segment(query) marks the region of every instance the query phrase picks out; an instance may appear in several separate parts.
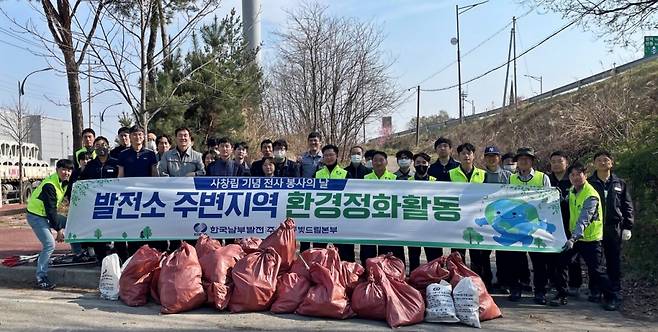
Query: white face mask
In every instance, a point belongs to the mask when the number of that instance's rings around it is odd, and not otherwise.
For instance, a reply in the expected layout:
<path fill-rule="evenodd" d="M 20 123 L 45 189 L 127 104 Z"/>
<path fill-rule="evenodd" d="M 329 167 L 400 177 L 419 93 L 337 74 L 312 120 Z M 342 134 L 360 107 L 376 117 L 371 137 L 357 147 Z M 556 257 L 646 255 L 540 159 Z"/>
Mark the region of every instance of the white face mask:
<path fill-rule="evenodd" d="M 285 159 L 286 153 L 286 151 L 282 150 L 275 150 L 273 153 L 273 155 L 274 159 L 278 160 L 282 160 Z"/>
<path fill-rule="evenodd" d="M 361 163 L 362 160 L 362 156 L 360 155 L 351 155 L 351 163 L 356 165 Z"/>
<path fill-rule="evenodd" d="M 370 160 L 369 159 L 366 163 L 366 167 L 368 168 L 372 168 L 372 161 Z"/>
<path fill-rule="evenodd" d="M 406 159 L 399 159 L 398 161 L 398 165 L 402 168 L 407 168 L 411 166 L 411 161 L 412 160 L 404 158 Z"/>
<path fill-rule="evenodd" d="M 515 172 L 516 170 L 516 165 L 512 164 L 505 164 L 507 165 L 503 165 L 503 169 L 504 169 L 511 172 Z"/>

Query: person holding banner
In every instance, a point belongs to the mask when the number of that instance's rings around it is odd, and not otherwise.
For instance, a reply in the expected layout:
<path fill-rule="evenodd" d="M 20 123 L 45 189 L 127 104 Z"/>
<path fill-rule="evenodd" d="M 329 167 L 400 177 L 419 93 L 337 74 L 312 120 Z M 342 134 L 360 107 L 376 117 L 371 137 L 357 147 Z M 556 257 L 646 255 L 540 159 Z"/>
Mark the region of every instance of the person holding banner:
<path fill-rule="evenodd" d="M 548 175 L 534 169 L 533 165 L 536 160 L 535 152 L 533 148 L 527 147 L 518 148 L 515 158 L 517 165 L 517 173 L 511 175 L 510 180 L 510 184 L 514 185 L 541 188 L 550 188 L 551 184 Z M 534 302 L 541 305 L 547 304 L 546 297 L 548 278 L 554 268 L 557 257 L 555 254 L 534 252 L 529 252 L 533 267 Z M 514 302 L 520 300 L 522 295 L 521 277 L 519 273 L 516 273 L 511 280 L 512 282 L 509 300 Z M 514 261 L 520 261 L 527 258 L 525 252 L 517 252 L 511 255 L 515 257 Z"/>
<path fill-rule="evenodd" d="M 56 172 L 43 180 L 37 188 L 33 191 L 27 204 L 27 221 L 30 226 L 43 247 L 37 259 L 36 278 L 36 287 L 49 290 L 54 288 L 55 284 L 48 280 L 47 274 L 50 257 L 55 249 L 55 242 L 64 242 L 64 230 L 67 218 L 57 214 L 57 210 L 63 201 L 70 177 L 74 166 L 73 162 L 67 159 L 59 159 L 56 165 Z M 81 250 L 80 244 L 72 242 L 71 247 L 73 253 L 80 254 Z M 57 232 L 56 238 L 52 235 L 51 228 Z"/>
<path fill-rule="evenodd" d="M 573 186 L 569 193 L 570 226 L 571 236 L 564 245 L 560 258 L 558 268 L 555 274 L 557 294 L 549 303 L 553 306 L 566 305 L 568 292 L 567 283 L 569 265 L 578 254 L 583 258 L 588 268 L 589 276 L 594 284 L 599 286 L 605 300 L 604 310 L 613 311 L 618 310 L 618 301 L 617 294 L 613 291 L 603 263 L 603 248 L 601 242 L 603 238 L 603 215 L 602 201 L 597 191 L 587 180 L 585 166 L 579 162 L 574 162 L 568 169 L 569 178 Z"/>
<path fill-rule="evenodd" d="M 484 181 L 486 172 L 483 170 L 474 166 L 476 147 L 470 143 L 463 143 L 457 147 L 458 156 L 460 161 L 459 166 L 452 169 L 447 173 L 451 182 L 478 183 L 483 183 Z M 465 260 L 466 254 L 466 249 L 451 249 L 451 252 L 458 251 Z M 474 260 L 472 256 L 470 260 Z"/>
<path fill-rule="evenodd" d="M 387 163 L 388 157 L 386 153 L 382 151 L 376 151 L 373 155 L 372 161 L 373 171 L 364 177 L 365 180 L 396 180 L 397 176 L 393 173 L 387 170 Z M 393 246 L 379 245 L 378 250 L 376 245 L 361 245 L 360 257 L 363 265 L 367 259 L 379 255 L 386 254 L 390 252 L 400 259 L 404 262 L 405 260 L 404 247 L 398 246 Z"/>
<path fill-rule="evenodd" d="M 427 153 L 419 153 L 412 156 L 415 172 L 412 177 L 407 178 L 407 180 L 414 181 L 438 181 L 435 177 L 428 175 L 428 169 L 430 164 L 431 158 Z M 409 264 L 409 269 L 412 271 L 420 266 L 421 247 L 416 247 L 408 246 Z M 442 253 L 442 248 L 437 248 L 425 247 L 424 250 L 428 261 L 430 261 L 429 257 L 431 257 L 432 251 L 440 250 Z"/>
<path fill-rule="evenodd" d="M 316 172 L 314 178 L 319 179 L 347 179 L 347 171 L 342 168 L 338 163 L 337 160 L 339 150 L 337 146 L 329 144 L 323 147 L 321 151 L 323 158 L 323 166 Z M 354 244 L 335 244 L 335 246 L 339 252 L 342 260 L 353 262 L 355 261 Z M 318 248 L 322 248 L 326 247 L 326 243 L 317 243 L 313 242 L 313 247 Z"/>

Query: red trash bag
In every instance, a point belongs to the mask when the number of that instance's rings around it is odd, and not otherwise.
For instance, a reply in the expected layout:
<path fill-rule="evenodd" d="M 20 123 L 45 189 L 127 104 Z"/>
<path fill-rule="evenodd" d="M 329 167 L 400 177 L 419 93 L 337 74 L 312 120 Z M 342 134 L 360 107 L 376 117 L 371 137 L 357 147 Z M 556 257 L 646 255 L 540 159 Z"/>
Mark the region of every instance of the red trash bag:
<path fill-rule="evenodd" d="M 470 269 L 465 265 L 459 252 L 454 252 L 448 257 L 447 266 L 452 275 L 450 282 L 455 288 L 461 279 L 465 277 L 472 277 L 473 282 L 479 290 L 479 315 L 480 321 L 484 321 L 502 317 L 502 313 L 487 290 L 485 285 L 479 275 Z"/>
<path fill-rule="evenodd" d="M 161 313 L 166 314 L 178 313 L 194 309 L 201 306 L 206 300 L 206 295 L 203 290 L 201 278 L 202 272 L 194 247 L 183 241 L 179 249 L 178 249 L 165 260 L 160 273 L 159 282 L 161 309 Z"/>
<path fill-rule="evenodd" d="M 158 250 L 151 248 L 147 245 L 142 245 L 132 257 L 121 274 L 119 282 L 119 296 L 124 303 L 129 306 L 140 306 L 145 305 L 148 301 L 153 270 L 158 266 L 160 258 L 160 253 Z"/>
<path fill-rule="evenodd" d="M 276 293 L 275 297 L 276 299 L 272 305 L 270 311 L 277 314 L 288 313 L 294 313 L 304 299 L 311 286 L 311 281 L 296 273 L 286 273 L 278 277 Z"/>
<path fill-rule="evenodd" d="M 341 261 L 340 266 L 341 267 L 339 276 L 341 285 L 345 286 L 348 297 L 351 295 L 354 289 L 359 283 L 361 277 L 364 273 L 364 268 L 360 264 L 353 262 Z"/>
<path fill-rule="evenodd" d="M 317 263 L 313 263 L 310 268 L 311 280 L 314 284 L 308 292 L 302 303 L 301 303 L 295 312 L 302 315 L 340 319 L 346 319 L 355 316 L 349 303 L 345 288 L 338 280 L 338 273 L 339 266 L 335 266 L 331 270 Z"/>
<path fill-rule="evenodd" d="M 198 259 L 201 260 L 203 256 L 204 256 L 208 253 L 212 252 L 214 250 L 222 247 L 220 241 L 211 238 L 206 234 L 202 234 L 198 239 L 195 248 L 197 255 Z"/>
<path fill-rule="evenodd" d="M 152 273 L 152 277 L 150 285 L 150 294 L 152 299 L 155 304 L 160 304 L 159 285 L 159 279 L 163 263 L 166 259 L 167 255 L 165 252 L 161 257 L 159 261 L 158 266 L 154 269 Z"/>
<path fill-rule="evenodd" d="M 242 248 L 245 253 L 248 254 L 255 252 L 259 250 L 259 245 L 261 244 L 262 240 L 262 239 L 254 237 L 249 237 L 251 238 L 246 238 L 240 239 L 239 244 Z"/>
<path fill-rule="evenodd" d="M 260 243 L 259 248 L 264 249 L 268 247 L 271 247 L 280 255 L 281 259 L 280 274 L 288 271 L 295 260 L 296 246 L 296 231 L 294 219 L 288 218 L 283 222 L 281 223 L 278 229 L 267 237 Z"/>
<path fill-rule="evenodd" d="M 369 269 L 367 281 L 358 284 L 354 290 L 351 297 L 351 307 L 358 317 L 377 320 L 386 320 L 386 308 L 387 300 L 385 291 L 382 284 L 382 278 L 385 278 L 384 273 L 380 267 L 376 266 Z"/>
<path fill-rule="evenodd" d="M 384 255 L 380 255 L 376 257 L 366 259 L 366 268 L 374 266 L 381 263 L 385 275 L 395 278 L 404 280 L 406 274 L 406 270 L 404 262 L 390 253 Z"/>
<path fill-rule="evenodd" d="M 329 246 L 326 248 L 321 249 L 315 248 L 307 249 L 306 251 L 302 252 L 299 258 L 295 260 L 289 272 L 298 274 L 310 280 L 310 276 L 309 269 L 312 264 L 316 263 L 326 267 L 335 266 L 336 264 L 340 264 L 340 259 L 338 251 L 334 246 Z"/>
<path fill-rule="evenodd" d="M 245 256 L 244 252 L 240 246 L 236 244 L 231 244 L 224 247 L 219 247 L 207 253 L 199 260 L 202 270 L 203 287 L 207 295 L 207 302 L 219 310 L 223 310 L 228 306 L 231 289 L 227 284 L 230 279 L 230 270 L 234 267 L 237 262 Z"/>
<path fill-rule="evenodd" d="M 424 318 L 425 308 L 424 299 L 419 291 L 404 281 L 393 278 L 385 277 L 381 281 L 386 294 L 387 299 L 386 304 L 386 320 L 389 326 L 394 328 L 400 326 L 416 324 L 422 322 Z"/>
<path fill-rule="evenodd" d="M 273 301 L 277 286 L 277 277 L 281 258 L 273 248 L 269 247 L 264 250 L 257 251 L 250 254 L 238 261 L 232 270 L 233 292 L 230 299 L 229 306 L 231 313 L 250 311 L 263 311 L 269 309 Z"/>
<path fill-rule="evenodd" d="M 421 265 L 410 273 L 409 283 L 416 288 L 424 291 L 431 283 L 440 283 L 441 280 L 449 280 L 450 272 L 444 268 L 447 258 L 446 256 L 443 256 Z"/>

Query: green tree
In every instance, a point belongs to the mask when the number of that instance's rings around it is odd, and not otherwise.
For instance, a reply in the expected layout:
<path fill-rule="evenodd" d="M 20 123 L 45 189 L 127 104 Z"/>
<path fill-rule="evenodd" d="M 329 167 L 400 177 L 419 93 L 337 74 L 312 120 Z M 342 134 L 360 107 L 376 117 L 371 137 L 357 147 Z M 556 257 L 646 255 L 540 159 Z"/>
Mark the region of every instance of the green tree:
<path fill-rule="evenodd" d="M 255 52 L 250 50 L 242 36 L 242 25 L 234 9 L 230 14 L 221 20 L 215 17 L 213 21 L 201 27 L 199 33 L 192 34 L 192 49 L 183 57 L 179 52 L 173 58 L 171 71 L 158 74 L 155 94 L 151 99 L 151 108 L 162 107 L 162 111 L 155 115 L 151 124 L 156 132 L 172 132 L 177 127 L 184 125 L 197 134 L 197 139 L 203 143 L 210 136 L 231 136 L 238 139 L 245 125 L 243 109 L 249 106 L 259 104 L 262 90 L 262 74 L 255 62 Z M 175 94 L 169 94 L 177 86 Z"/>
<path fill-rule="evenodd" d="M 125 239 L 127 238 L 128 234 L 125 232 L 122 233 L 122 238 Z"/>
<path fill-rule="evenodd" d="M 97 238 L 95 239 L 100 239 L 102 236 L 102 231 L 98 228 L 97 228 L 94 233 L 94 236 Z"/>
<path fill-rule="evenodd" d="M 140 238 L 147 239 L 149 239 L 152 235 L 152 231 L 150 227 L 148 226 L 147 226 L 141 231 Z"/>
<path fill-rule="evenodd" d="M 540 238 L 535 238 L 534 241 L 535 246 L 537 246 L 537 248 L 545 248 L 546 246 L 545 242 Z"/>
<path fill-rule="evenodd" d="M 484 242 L 484 237 L 474 229 L 471 227 L 469 227 L 464 230 L 463 235 L 463 239 L 471 244 L 473 244 L 474 241 L 478 244 L 480 244 L 483 240 Z"/>

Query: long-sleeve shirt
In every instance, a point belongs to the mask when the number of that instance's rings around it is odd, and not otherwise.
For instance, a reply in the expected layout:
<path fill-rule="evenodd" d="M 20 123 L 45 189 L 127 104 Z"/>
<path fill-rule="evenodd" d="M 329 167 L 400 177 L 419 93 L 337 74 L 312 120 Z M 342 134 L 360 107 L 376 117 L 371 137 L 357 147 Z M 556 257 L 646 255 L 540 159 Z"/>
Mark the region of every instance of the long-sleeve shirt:
<path fill-rule="evenodd" d="M 162 159 L 158 164 L 158 172 L 160 176 L 177 177 L 181 177 L 188 176 L 188 174 L 192 173 L 196 176 L 200 176 L 205 175 L 205 167 L 202 158 L 202 154 L 192 149 L 192 147 L 188 147 L 182 154 L 178 149 L 173 149 L 165 153 Z"/>
<path fill-rule="evenodd" d="M 586 228 L 591 224 L 593 219 L 595 219 L 597 213 L 599 201 L 596 197 L 588 197 L 584 202 L 574 230 L 572 232 L 571 238 L 575 241 L 579 240 L 583 235 Z"/>
<path fill-rule="evenodd" d="M 451 157 L 446 165 L 441 164 L 440 160 L 438 160 L 429 167 L 428 172 L 429 175 L 435 177 L 439 181 L 443 181 L 450 182 L 450 177 L 448 173 L 451 170 L 459 166 L 461 164 L 455 160 Z"/>
<path fill-rule="evenodd" d="M 511 172 L 501 169 L 503 168 L 498 167 L 496 171 L 490 171 L 489 169 L 485 168 L 486 173 L 484 183 L 493 183 L 508 184 L 511 174 Z"/>
<path fill-rule="evenodd" d="M 207 175 L 212 176 L 249 176 L 250 174 L 249 169 L 244 166 L 238 162 L 233 160 L 228 160 L 218 159 L 208 165 L 207 170 Z"/>
<path fill-rule="evenodd" d="M 52 184 L 48 183 L 42 187 L 41 192 L 38 198 L 43 202 L 47 220 L 48 220 L 50 227 L 58 231 L 61 229 L 61 228 L 57 220 L 57 200 L 56 189 Z M 62 186 L 64 186 L 67 184 L 63 181 Z"/>

